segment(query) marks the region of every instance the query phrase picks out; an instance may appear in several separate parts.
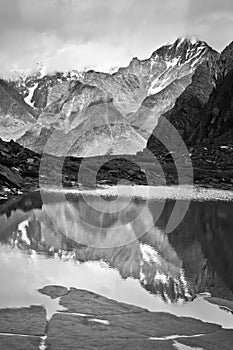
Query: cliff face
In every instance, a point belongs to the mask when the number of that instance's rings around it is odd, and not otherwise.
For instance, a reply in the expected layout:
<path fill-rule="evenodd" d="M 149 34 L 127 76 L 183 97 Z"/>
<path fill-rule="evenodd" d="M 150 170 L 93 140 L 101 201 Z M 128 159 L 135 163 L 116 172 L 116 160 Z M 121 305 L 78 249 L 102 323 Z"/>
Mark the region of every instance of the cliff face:
<path fill-rule="evenodd" d="M 212 91 L 203 111 L 201 121 L 196 131 L 196 144 L 208 144 L 227 145 L 232 143 L 233 130 L 232 109 L 233 94 L 232 90 L 233 84 L 232 85 L 233 71 L 233 43 L 232 43 L 226 47 L 221 54 L 217 66 L 217 76 L 215 89 Z"/>
<path fill-rule="evenodd" d="M 222 52 L 220 56 L 219 65 L 219 75 L 218 73 L 219 78 L 221 77 L 225 77 L 233 68 L 233 42 L 231 42 Z"/>
<path fill-rule="evenodd" d="M 216 89 L 212 93 L 205 107 L 203 118 L 200 124 L 199 131 L 197 138 L 197 143 L 214 143 L 220 145 L 227 145 L 233 143 L 233 70 L 230 70 L 223 78 L 219 79 Z"/>

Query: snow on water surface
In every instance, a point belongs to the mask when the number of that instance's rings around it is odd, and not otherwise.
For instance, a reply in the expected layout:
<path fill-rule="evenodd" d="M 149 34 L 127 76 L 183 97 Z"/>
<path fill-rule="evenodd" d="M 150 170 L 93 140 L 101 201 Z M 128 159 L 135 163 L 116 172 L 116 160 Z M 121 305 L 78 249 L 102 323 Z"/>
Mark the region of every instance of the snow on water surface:
<path fill-rule="evenodd" d="M 174 347 L 175 349 L 180 350 L 204 350 L 203 348 L 197 347 L 193 347 L 189 346 L 179 343 L 176 341 L 175 340 Z"/>

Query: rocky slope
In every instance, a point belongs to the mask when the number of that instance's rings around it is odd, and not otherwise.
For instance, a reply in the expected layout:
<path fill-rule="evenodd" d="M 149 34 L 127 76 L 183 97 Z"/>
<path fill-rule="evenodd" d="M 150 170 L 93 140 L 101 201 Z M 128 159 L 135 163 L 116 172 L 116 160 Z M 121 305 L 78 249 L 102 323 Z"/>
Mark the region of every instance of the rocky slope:
<path fill-rule="evenodd" d="M 179 317 L 163 312 L 150 312 L 146 309 L 114 300 L 84 289 L 68 288 L 58 285 L 48 285 L 41 289 L 39 293 L 46 294 L 45 300 L 58 298 L 57 302 L 64 310 L 60 311 L 55 309 L 50 318 L 46 317 L 46 310 L 44 306 L 36 305 L 20 308 L 5 308 L 1 310 L 0 334 L 1 350 L 9 349 L 13 350 L 46 348 L 50 350 L 77 349 L 77 342 L 82 350 L 104 350 L 108 349 L 115 350 L 123 349 L 132 350 L 150 350 L 154 349 L 169 350 L 176 348 L 204 348 L 214 350 L 221 348 L 230 350 L 233 337 L 233 331 L 224 329 L 217 324 L 204 322 L 190 317 Z M 39 291 L 33 291 L 37 296 Z M 24 322 L 20 322 L 23 318 Z"/>
<path fill-rule="evenodd" d="M 28 106 L 18 92 L 9 84 L 5 80 L 0 80 L 0 136 L 7 140 L 14 139 L 19 137 L 25 133 L 25 131 L 29 130 L 36 121 L 36 114 L 30 106 Z"/>
<path fill-rule="evenodd" d="M 140 152 L 136 155 L 109 155 L 86 158 L 77 158 L 70 156 L 63 158 L 47 155 L 41 166 L 41 155 L 21 146 L 13 141 L 9 142 L 5 142 L 0 139 L 0 198 L 7 198 L 21 191 L 29 191 L 39 187 L 39 176 L 45 186 L 55 187 L 62 181 L 63 187 L 86 188 L 95 188 L 101 185 L 115 185 L 120 181 L 138 185 L 178 185 L 177 169 L 170 154 L 166 151 L 161 151 L 157 158 L 157 164 L 149 152 Z M 200 146 L 193 148 L 191 158 L 193 166 L 195 184 L 205 186 L 226 189 L 232 189 L 233 153 L 233 147 L 216 146 L 209 148 Z M 186 175 L 179 184 L 189 184 L 192 179 L 186 170 L 187 162 L 186 155 L 180 155 L 180 172 Z"/>
<path fill-rule="evenodd" d="M 22 145 L 31 149 L 37 152 L 42 153 L 46 144 L 46 153 L 54 154 L 58 156 L 66 155 L 83 156 L 89 156 L 116 153 L 136 153 L 140 144 L 141 149 L 145 143 L 145 139 L 137 132 L 135 128 L 131 127 L 121 113 L 116 108 L 113 103 L 113 98 L 105 91 L 93 86 L 76 81 L 71 83 L 67 91 L 56 101 L 52 103 L 40 114 L 37 124 L 22 137 L 19 141 Z"/>
<path fill-rule="evenodd" d="M 44 109 L 48 105 L 52 102 L 60 98 L 64 92 L 68 89 L 69 82 L 75 81 L 82 77 L 82 73 L 75 71 L 65 72 L 57 72 L 52 74 L 46 75 L 40 69 L 33 74 L 25 77 L 20 77 L 14 80 L 9 82 L 20 94 L 28 105 L 29 105 L 40 111 Z"/>
<path fill-rule="evenodd" d="M 29 90 L 29 94 L 26 98 L 28 103 L 32 104 L 41 112 L 36 125 L 30 131 L 25 133 L 19 140 L 21 144 L 41 153 L 50 135 L 55 134 L 52 145 L 49 149 L 50 153 L 58 155 L 67 154 L 67 149 L 64 150 L 64 142 L 59 148 L 58 138 L 70 140 L 69 149 L 69 154 L 77 156 L 99 155 L 109 153 L 115 154 L 128 153 L 135 153 L 143 149 L 150 134 L 157 122 L 160 115 L 172 107 L 180 93 L 190 84 L 192 76 L 197 66 L 202 62 L 214 62 L 218 54 L 205 43 L 200 41 L 191 41 L 187 39 L 179 39 L 172 44 L 164 46 L 154 52 L 149 59 L 141 60 L 134 58 L 127 67 L 121 68 L 113 74 L 90 71 L 81 74 L 75 73 L 69 74 L 59 73 L 38 79 L 28 79 L 24 85 Z"/>

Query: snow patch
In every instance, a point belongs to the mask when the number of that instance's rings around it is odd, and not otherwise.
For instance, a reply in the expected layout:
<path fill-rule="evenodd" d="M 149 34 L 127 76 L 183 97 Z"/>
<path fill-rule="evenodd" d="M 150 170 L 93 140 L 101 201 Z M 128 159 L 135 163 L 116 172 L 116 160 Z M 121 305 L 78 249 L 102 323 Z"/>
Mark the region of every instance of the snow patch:
<path fill-rule="evenodd" d="M 25 97 L 24 101 L 29 105 L 33 107 L 34 107 L 34 104 L 35 102 L 32 103 L 31 100 L 33 96 L 34 92 L 38 85 L 38 83 L 35 83 L 34 86 L 29 88 L 29 92 L 27 96 Z"/>
<path fill-rule="evenodd" d="M 88 319 L 89 322 L 94 322 L 106 325 L 110 325 L 110 322 L 108 320 L 104 320 L 95 318 L 91 318 L 93 319 Z"/>
<path fill-rule="evenodd" d="M 168 280 L 169 280 L 168 276 L 165 276 L 167 275 L 160 273 L 162 272 L 156 271 L 155 278 L 156 281 L 159 281 L 163 284 L 168 284 Z"/>
<path fill-rule="evenodd" d="M 220 149 L 229 149 L 231 147 L 227 146 L 220 146 Z"/>
<path fill-rule="evenodd" d="M 177 65 L 180 59 L 180 57 L 177 57 L 173 59 L 174 60 L 168 61 L 166 62 L 167 66 L 168 69 Z"/>
<path fill-rule="evenodd" d="M 203 336 L 205 334 L 197 334 L 195 335 L 175 335 L 160 337 L 151 337 L 148 339 L 153 340 L 171 340 L 179 338 L 190 338 Z"/>
<path fill-rule="evenodd" d="M 196 44 L 198 40 L 197 39 L 196 37 L 192 37 L 191 36 L 190 41 L 192 45 Z"/>
<path fill-rule="evenodd" d="M 39 336 L 35 335 L 27 334 L 16 333 L 0 332 L 0 335 L 5 336 L 12 336 L 27 337 L 32 337 L 36 338 Z"/>
<path fill-rule="evenodd" d="M 178 49 L 181 45 L 186 39 L 185 37 L 182 37 L 178 39 L 178 43 L 177 47 Z"/>

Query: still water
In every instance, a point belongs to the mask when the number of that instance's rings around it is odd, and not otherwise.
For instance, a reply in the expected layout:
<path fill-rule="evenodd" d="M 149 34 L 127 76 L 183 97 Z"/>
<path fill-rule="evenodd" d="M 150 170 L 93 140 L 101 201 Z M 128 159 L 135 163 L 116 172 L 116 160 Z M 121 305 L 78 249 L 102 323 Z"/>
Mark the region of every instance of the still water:
<path fill-rule="evenodd" d="M 221 308 L 217 305 L 210 303 L 208 297 L 222 298 L 233 303 L 233 203 L 225 200 L 215 200 L 213 195 L 205 200 L 200 198 L 190 201 L 186 198 L 177 200 L 152 196 L 148 199 L 124 196 L 124 192 L 119 196 L 98 195 L 94 192 L 90 194 L 45 192 L 41 195 L 38 191 L 0 204 L 0 307 L 14 307 L 45 304 L 48 319 L 57 310 L 63 310 L 59 302 L 39 293 L 37 289 L 53 284 L 89 290 L 115 300 L 132 304 L 154 311 L 164 311 L 180 316 L 188 316 L 219 324 L 226 328 L 233 328 L 233 316 L 228 307 Z M 172 219 L 172 230 L 168 230 L 168 224 Z"/>

